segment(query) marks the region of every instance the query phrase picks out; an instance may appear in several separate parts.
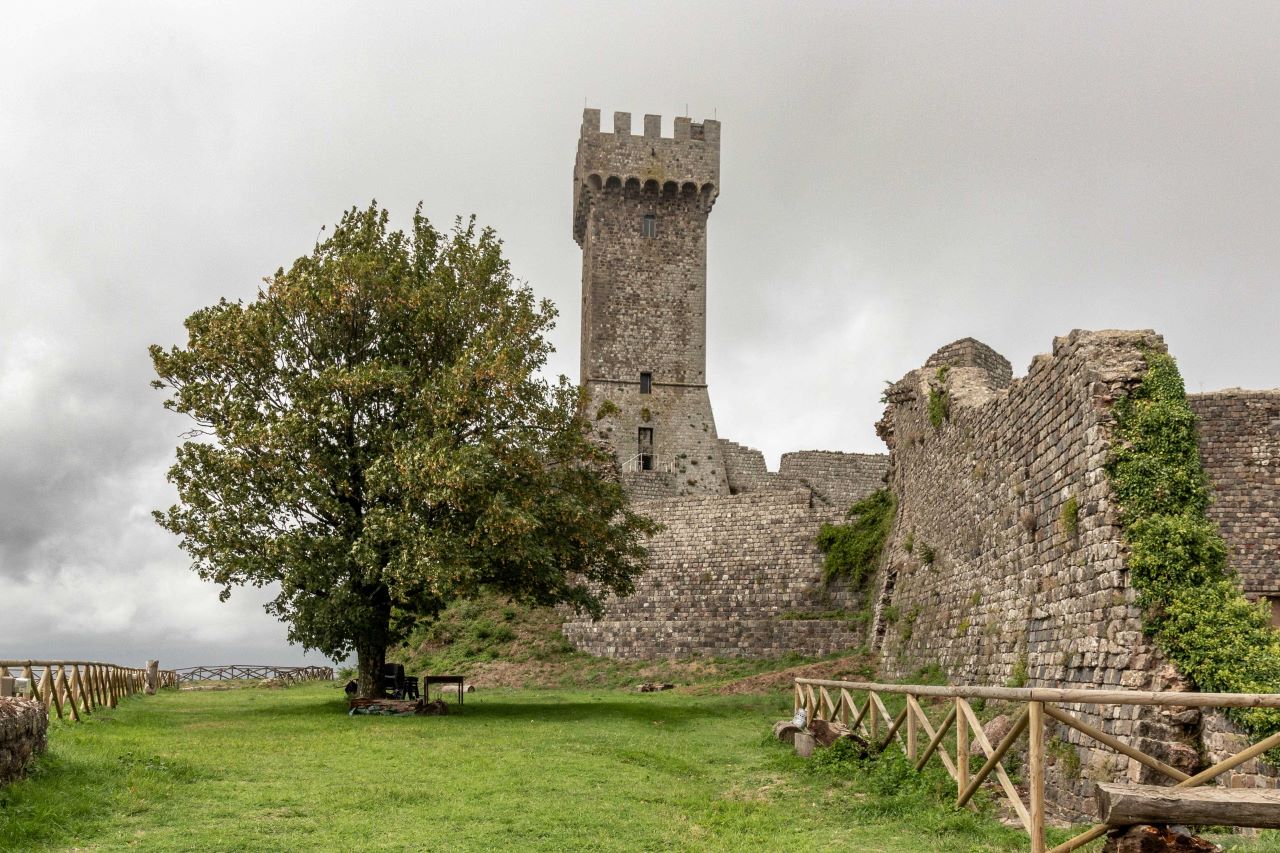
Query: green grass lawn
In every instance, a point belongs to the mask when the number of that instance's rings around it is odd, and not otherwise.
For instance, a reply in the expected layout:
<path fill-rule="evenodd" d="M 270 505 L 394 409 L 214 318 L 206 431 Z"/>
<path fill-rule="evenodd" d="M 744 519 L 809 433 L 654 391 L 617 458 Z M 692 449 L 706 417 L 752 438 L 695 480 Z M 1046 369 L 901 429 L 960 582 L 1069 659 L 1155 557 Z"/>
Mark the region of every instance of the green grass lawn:
<path fill-rule="evenodd" d="M 719 850 L 1012 851 L 1025 849 L 1025 835 L 945 804 L 941 795 L 949 781 L 941 772 L 916 776 L 893 757 L 868 768 L 802 761 L 768 737 L 770 721 L 791 714 L 789 700 L 779 697 L 707 696 L 676 692 L 637 694 L 613 690 L 487 691 L 469 695 L 463 712 L 445 717 L 348 717 L 340 689 L 320 684 L 283 690 L 245 689 L 221 692 L 175 692 L 128 700 L 80 725 L 54 724 L 50 750 L 29 779 L 0 791 L 0 848 L 8 850 L 528 850 Z"/>

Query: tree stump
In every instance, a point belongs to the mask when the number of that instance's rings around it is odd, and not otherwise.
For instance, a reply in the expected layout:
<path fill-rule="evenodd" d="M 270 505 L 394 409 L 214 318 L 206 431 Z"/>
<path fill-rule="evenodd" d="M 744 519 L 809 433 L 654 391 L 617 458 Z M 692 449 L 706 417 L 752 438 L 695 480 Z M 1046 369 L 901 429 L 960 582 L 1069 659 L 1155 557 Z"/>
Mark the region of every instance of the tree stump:
<path fill-rule="evenodd" d="M 868 755 L 870 751 L 868 743 L 841 723 L 815 719 L 810 724 L 809 729 L 818 745 L 828 748 L 838 740 L 847 740 L 853 742 L 862 756 Z"/>

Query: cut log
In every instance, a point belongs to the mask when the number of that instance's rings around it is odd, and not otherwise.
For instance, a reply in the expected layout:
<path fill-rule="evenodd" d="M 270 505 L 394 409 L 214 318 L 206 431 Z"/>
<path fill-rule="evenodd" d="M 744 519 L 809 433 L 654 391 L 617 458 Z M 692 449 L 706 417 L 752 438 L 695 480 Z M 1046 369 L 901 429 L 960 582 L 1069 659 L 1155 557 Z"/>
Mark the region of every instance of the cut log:
<path fill-rule="evenodd" d="M 811 734 L 801 731 L 794 735 L 793 743 L 796 754 L 803 758 L 807 758 L 811 756 L 815 747 L 815 739 Z"/>
<path fill-rule="evenodd" d="M 1280 789 L 1210 788 L 1178 789 L 1158 786 L 1100 783 L 1095 787 L 1101 823 L 1113 826 L 1136 824 L 1170 824 L 1215 825 L 1267 828 L 1280 828 Z"/>
<path fill-rule="evenodd" d="M 785 743 L 792 744 L 797 733 L 803 731 L 798 726 L 794 725 L 790 719 L 776 721 L 773 727 L 773 733 L 775 738 Z"/>

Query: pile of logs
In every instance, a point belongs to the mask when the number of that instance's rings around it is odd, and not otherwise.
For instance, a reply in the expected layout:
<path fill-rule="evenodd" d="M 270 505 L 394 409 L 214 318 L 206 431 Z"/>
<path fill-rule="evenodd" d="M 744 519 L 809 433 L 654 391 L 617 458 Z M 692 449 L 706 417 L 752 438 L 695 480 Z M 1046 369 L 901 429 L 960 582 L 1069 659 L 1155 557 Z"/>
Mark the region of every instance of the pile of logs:
<path fill-rule="evenodd" d="M 448 713 L 447 706 L 442 699 L 430 703 L 424 699 L 412 700 L 403 700 L 379 698 L 351 698 L 349 702 L 349 715 L 418 716 L 444 715 Z"/>

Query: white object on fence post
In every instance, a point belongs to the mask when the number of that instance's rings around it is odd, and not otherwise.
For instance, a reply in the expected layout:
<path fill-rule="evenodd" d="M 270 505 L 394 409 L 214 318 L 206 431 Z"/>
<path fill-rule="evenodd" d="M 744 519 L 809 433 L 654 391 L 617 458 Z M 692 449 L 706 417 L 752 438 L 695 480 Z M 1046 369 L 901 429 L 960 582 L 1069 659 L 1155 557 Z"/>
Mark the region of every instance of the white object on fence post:
<path fill-rule="evenodd" d="M 10 697 L 14 696 L 15 690 L 15 678 L 8 676 L 0 676 L 0 697 Z"/>
<path fill-rule="evenodd" d="M 146 682 L 145 691 L 147 695 L 155 695 L 157 690 L 158 682 L 158 661 L 154 660 L 148 660 L 146 666 Z"/>

